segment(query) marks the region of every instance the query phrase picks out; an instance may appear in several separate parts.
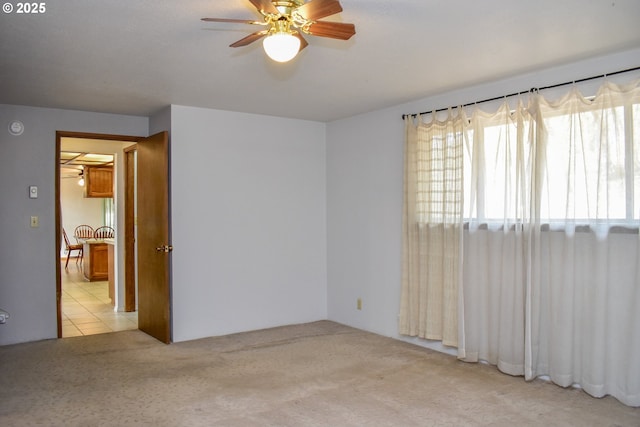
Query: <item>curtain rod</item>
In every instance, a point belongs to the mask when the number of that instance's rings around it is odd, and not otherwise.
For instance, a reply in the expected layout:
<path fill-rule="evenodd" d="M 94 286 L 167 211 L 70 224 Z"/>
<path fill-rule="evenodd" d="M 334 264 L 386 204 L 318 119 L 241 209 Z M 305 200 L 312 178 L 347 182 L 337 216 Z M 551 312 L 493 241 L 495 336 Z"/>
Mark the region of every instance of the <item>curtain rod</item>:
<path fill-rule="evenodd" d="M 640 70 L 640 66 L 631 68 L 610 73 L 584 78 L 577 80 L 541 87 L 534 87 L 529 90 L 517 92 L 506 95 L 485 99 L 478 101 L 464 104 L 459 107 L 466 107 L 481 103 L 493 101 L 529 93 L 536 91 L 544 90 L 582 82 L 597 79 L 628 72 Z M 408 117 L 414 117 L 435 112 L 446 111 L 450 108 L 456 108 L 457 106 L 452 107 L 442 108 L 430 111 L 410 114 L 403 114 L 402 117 L 403 120 Z"/>

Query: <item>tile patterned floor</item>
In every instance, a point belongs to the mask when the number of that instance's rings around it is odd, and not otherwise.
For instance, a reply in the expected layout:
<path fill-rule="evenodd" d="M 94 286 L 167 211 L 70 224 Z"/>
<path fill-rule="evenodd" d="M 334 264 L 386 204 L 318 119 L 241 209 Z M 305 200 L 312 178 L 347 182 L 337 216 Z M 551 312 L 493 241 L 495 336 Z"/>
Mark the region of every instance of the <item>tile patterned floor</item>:
<path fill-rule="evenodd" d="M 137 312 L 115 312 L 108 296 L 108 282 L 104 281 L 90 282 L 86 281 L 82 274 L 81 266 L 75 263 L 75 259 L 71 259 L 65 271 L 63 259 L 62 272 L 62 337 L 69 337 L 98 334 L 133 329 L 137 329 L 138 320 Z"/>

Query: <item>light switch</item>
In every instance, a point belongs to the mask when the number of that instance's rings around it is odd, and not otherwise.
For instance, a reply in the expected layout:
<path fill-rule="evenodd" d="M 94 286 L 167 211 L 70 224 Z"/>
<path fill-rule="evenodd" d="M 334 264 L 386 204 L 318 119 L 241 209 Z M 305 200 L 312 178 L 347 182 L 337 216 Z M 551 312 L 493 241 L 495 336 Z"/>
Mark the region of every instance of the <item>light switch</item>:
<path fill-rule="evenodd" d="M 39 217 L 37 216 L 31 216 L 30 220 L 30 224 L 32 228 L 36 228 L 39 227 Z"/>
<path fill-rule="evenodd" d="M 30 186 L 29 189 L 29 198 L 33 199 L 37 199 L 38 197 L 38 187 L 36 186 Z"/>

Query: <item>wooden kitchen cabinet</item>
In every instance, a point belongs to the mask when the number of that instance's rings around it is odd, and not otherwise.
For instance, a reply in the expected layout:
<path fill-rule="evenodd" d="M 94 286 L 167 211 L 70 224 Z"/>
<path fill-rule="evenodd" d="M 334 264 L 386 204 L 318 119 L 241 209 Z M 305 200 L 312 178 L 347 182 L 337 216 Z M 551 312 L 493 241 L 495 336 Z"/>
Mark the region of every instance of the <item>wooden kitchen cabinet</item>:
<path fill-rule="evenodd" d="M 83 272 L 86 280 L 91 281 L 104 281 L 108 280 L 109 272 L 108 245 L 109 244 L 91 239 L 84 242 L 83 255 Z"/>
<path fill-rule="evenodd" d="M 84 170 L 85 184 L 85 197 L 90 198 L 113 198 L 113 166 L 85 166 Z"/>

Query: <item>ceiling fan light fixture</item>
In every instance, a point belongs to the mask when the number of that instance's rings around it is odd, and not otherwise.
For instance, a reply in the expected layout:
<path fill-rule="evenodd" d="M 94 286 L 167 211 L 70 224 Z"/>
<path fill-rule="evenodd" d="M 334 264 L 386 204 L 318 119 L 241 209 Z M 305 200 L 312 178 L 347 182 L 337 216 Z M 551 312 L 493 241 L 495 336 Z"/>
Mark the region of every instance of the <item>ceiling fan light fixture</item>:
<path fill-rule="evenodd" d="M 229 45 L 233 48 L 243 47 L 262 39 L 265 52 L 272 60 L 283 63 L 294 59 L 298 52 L 306 48 L 309 44 L 303 35 L 325 37 L 340 40 L 348 40 L 356 33 L 354 24 L 330 21 L 324 21 L 320 19 L 343 12 L 339 0 L 249 0 L 262 16 L 263 21 L 227 18 L 200 18 L 204 21 L 209 22 L 236 23 L 263 26 L 264 30 L 256 31 Z"/>
<path fill-rule="evenodd" d="M 273 60 L 277 62 L 287 62 L 293 59 L 299 51 L 301 42 L 299 38 L 288 32 L 276 32 L 266 37 L 263 41 L 263 47 L 267 55 Z"/>

